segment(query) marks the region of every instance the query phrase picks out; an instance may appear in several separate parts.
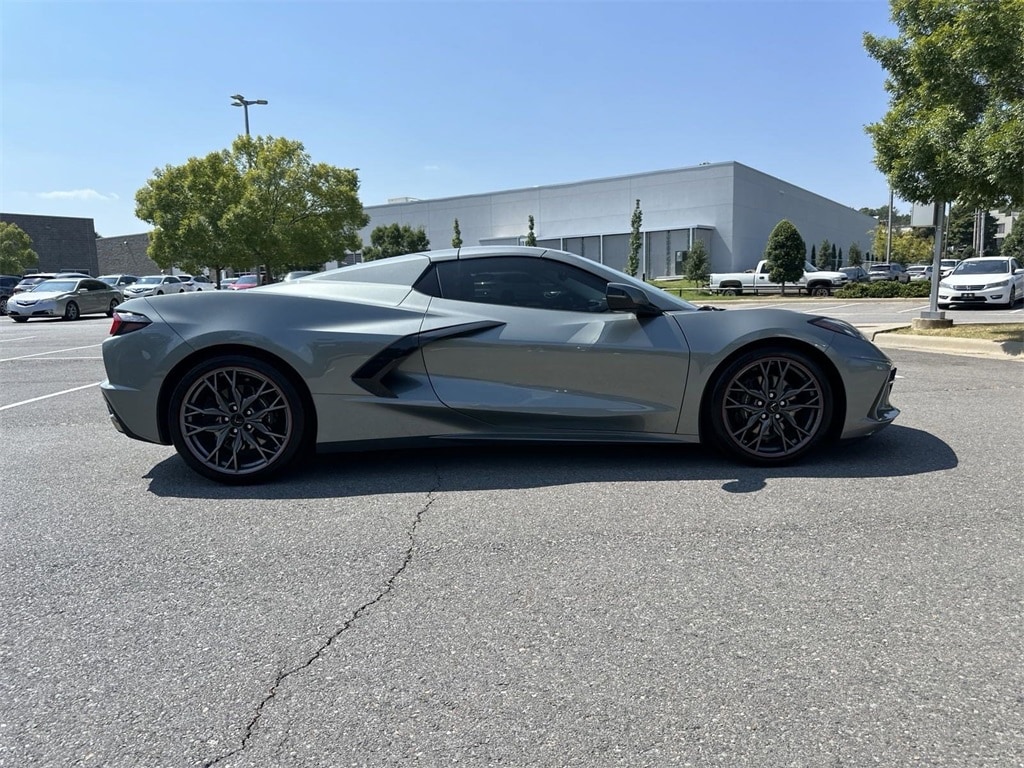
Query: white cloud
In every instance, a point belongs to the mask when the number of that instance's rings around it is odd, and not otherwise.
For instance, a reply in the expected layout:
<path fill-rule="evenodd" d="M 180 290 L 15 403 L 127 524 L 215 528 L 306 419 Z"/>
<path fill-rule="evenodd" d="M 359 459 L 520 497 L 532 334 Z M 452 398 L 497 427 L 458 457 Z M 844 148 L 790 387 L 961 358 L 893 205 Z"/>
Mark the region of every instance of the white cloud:
<path fill-rule="evenodd" d="M 42 199 L 54 200 L 102 201 L 114 201 L 119 200 L 119 196 L 115 193 L 103 194 L 92 189 L 80 189 L 78 190 L 43 192 L 36 195 Z"/>

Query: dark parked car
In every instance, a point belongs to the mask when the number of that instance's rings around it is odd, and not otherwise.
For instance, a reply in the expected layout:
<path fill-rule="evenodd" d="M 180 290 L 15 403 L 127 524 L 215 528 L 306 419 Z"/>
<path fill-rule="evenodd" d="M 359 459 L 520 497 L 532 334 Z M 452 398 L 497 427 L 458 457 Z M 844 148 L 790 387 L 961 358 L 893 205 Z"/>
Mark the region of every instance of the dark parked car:
<path fill-rule="evenodd" d="M 18 276 L 8 275 L 0 275 L 0 315 L 6 314 L 7 310 L 7 304 L 10 297 L 14 295 L 15 286 L 20 282 L 22 278 Z"/>
<path fill-rule="evenodd" d="M 869 273 L 861 266 L 841 267 L 838 271 L 847 275 L 851 283 L 858 282 L 865 282 L 869 281 Z"/>
<path fill-rule="evenodd" d="M 13 292 L 16 294 L 34 289 L 35 286 L 46 280 L 53 279 L 58 276 L 54 273 L 32 273 L 22 278 L 16 285 Z"/>

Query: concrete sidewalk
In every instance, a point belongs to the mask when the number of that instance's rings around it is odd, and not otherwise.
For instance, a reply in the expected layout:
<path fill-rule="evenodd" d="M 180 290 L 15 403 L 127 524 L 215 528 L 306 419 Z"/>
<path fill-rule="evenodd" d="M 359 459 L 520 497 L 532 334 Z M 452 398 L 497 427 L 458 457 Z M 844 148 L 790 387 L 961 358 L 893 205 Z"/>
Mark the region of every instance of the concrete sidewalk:
<path fill-rule="evenodd" d="M 1024 362 L 1024 343 L 1016 342 L 999 342 L 943 336 L 886 333 L 893 329 L 909 327 L 907 323 L 902 324 L 887 324 L 863 325 L 858 327 L 877 347 L 884 349 L 904 349 L 971 356 L 1008 359 Z"/>

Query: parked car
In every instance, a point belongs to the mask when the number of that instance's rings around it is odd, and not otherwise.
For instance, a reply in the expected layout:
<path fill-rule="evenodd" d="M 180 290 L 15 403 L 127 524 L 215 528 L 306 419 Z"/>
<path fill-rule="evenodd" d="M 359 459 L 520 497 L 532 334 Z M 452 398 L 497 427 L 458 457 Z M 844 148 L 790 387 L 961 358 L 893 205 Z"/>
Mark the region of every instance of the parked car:
<path fill-rule="evenodd" d="M 869 278 L 868 272 L 861 266 L 849 266 L 840 268 L 838 271 L 847 275 L 850 283 L 861 282 L 867 282 Z"/>
<path fill-rule="evenodd" d="M 883 262 L 870 265 L 868 270 L 869 276 L 869 281 L 878 281 L 891 280 L 903 283 L 908 283 L 911 277 L 907 274 L 903 265 L 898 262 Z"/>
<path fill-rule="evenodd" d="M 946 259 L 941 259 L 940 262 L 941 267 L 940 272 L 940 278 L 945 277 L 953 271 L 960 262 L 960 259 L 951 258 Z"/>
<path fill-rule="evenodd" d="M 22 277 L 11 275 L 0 275 L 0 315 L 5 315 L 7 311 L 7 305 L 9 298 L 13 296 L 15 287 L 21 282 Z"/>
<path fill-rule="evenodd" d="M 230 277 L 226 278 L 222 278 L 220 282 L 220 289 L 225 290 L 230 289 L 232 285 L 236 282 L 238 278 L 234 277 Z"/>
<path fill-rule="evenodd" d="M 261 283 L 258 275 L 241 275 L 230 285 L 230 290 L 244 290 L 256 287 Z"/>
<path fill-rule="evenodd" d="M 126 299 L 148 296 L 187 292 L 187 286 L 181 282 L 177 275 L 151 275 L 139 278 L 136 282 L 125 288 L 123 292 Z"/>
<path fill-rule="evenodd" d="M 217 286 L 205 275 L 197 275 L 192 278 L 192 283 L 195 291 L 212 290 L 216 290 Z"/>
<path fill-rule="evenodd" d="M 299 281 L 250 288 L 243 302 L 226 292 L 132 300 L 119 307 L 102 350 L 107 378 L 100 386 L 116 427 L 130 438 L 173 446 L 194 471 L 223 483 L 259 482 L 293 464 L 308 448 L 361 450 L 371 444 L 492 440 L 665 443 L 706 443 L 741 461 L 773 466 L 812 455 L 831 439 L 869 436 L 892 422 L 900 412 L 888 400 L 896 371 L 889 359 L 850 324 L 823 316 L 775 308 L 714 311 L 696 306 L 589 258 L 545 248 L 485 246 L 407 254 L 322 272 Z M 505 275 L 516 277 L 507 299 L 500 283 Z M 533 282 L 528 296 L 524 276 Z"/>
<path fill-rule="evenodd" d="M 44 281 L 56 278 L 56 273 L 33 273 L 23 277 L 14 288 L 14 294 L 32 290 L 37 285 Z"/>
<path fill-rule="evenodd" d="M 911 281 L 930 281 L 933 273 L 933 266 L 930 264 L 918 264 L 914 265 L 910 265 L 905 269 Z"/>
<path fill-rule="evenodd" d="M 56 278 L 39 283 L 32 290 L 13 295 L 8 303 L 8 314 L 16 322 L 25 322 L 31 318 L 48 318 L 59 317 L 70 321 L 77 320 L 81 315 L 103 313 L 112 316 L 115 308 L 122 302 L 122 295 L 119 290 L 95 278 Z"/>
<path fill-rule="evenodd" d="M 290 282 L 294 280 L 314 274 L 313 271 L 298 270 L 300 271 L 291 271 L 285 274 L 281 281 L 285 282 Z"/>
<path fill-rule="evenodd" d="M 938 306 L 943 309 L 954 303 L 975 304 L 997 304 L 1010 308 L 1020 299 L 1024 299 L 1024 269 L 1014 258 L 998 257 L 979 257 L 962 260 L 949 275 L 940 280 L 938 295 Z"/>
<path fill-rule="evenodd" d="M 112 274 L 108 275 L 102 275 L 96 278 L 122 291 L 129 285 L 134 284 L 140 277 L 128 274 Z"/>

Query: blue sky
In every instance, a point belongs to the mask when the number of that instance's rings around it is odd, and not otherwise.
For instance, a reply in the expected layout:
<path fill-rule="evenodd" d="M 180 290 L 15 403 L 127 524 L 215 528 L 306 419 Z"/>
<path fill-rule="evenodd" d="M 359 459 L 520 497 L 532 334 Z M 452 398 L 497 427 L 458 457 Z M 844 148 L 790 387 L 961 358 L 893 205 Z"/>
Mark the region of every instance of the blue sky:
<path fill-rule="evenodd" d="M 888 3 L 873 0 L 643 1 L 634 0 L 393 2 L 137 0 L 132 2 L 4 0 L 2 8 L 2 133 L 0 137 L 0 211 L 93 218 L 103 237 L 147 231 L 150 227 L 134 217 L 134 196 L 158 168 L 225 148 L 244 130 L 243 109 L 231 107 L 232 93 L 270 103 L 249 108 L 251 133 L 300 140 L 314 161 L 359 169 L 363 205 L 377 205 L 395 197 L 436 198 L 562 183 L 735 160 L 855 208 L 886 204 L 888 191 L 863 128 L 886 112 L 885 71 L 863 51 L 863 32 L 893 36 Z"/>

